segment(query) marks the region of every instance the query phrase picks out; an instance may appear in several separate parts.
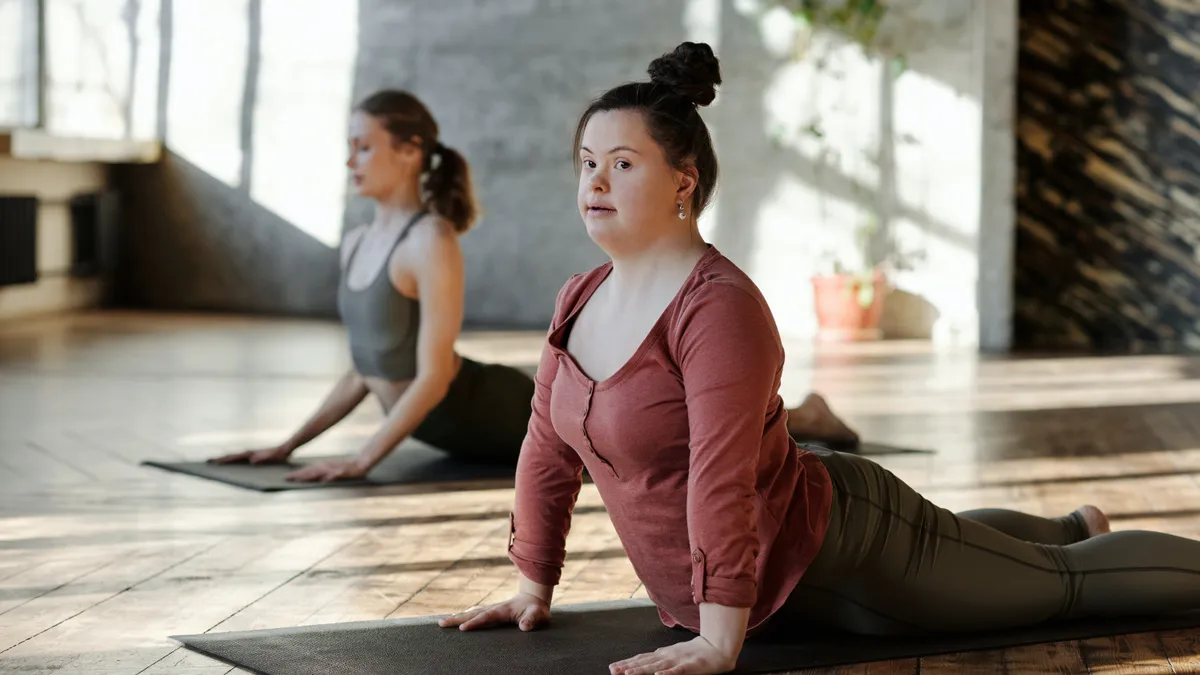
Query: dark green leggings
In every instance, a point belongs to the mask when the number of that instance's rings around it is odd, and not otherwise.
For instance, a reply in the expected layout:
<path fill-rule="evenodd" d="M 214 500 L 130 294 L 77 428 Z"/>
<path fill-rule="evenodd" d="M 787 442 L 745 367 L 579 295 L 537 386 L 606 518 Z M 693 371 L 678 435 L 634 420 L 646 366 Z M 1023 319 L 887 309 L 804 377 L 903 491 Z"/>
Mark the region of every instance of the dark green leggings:
<path fill-rule="evenodd" d="M 1200 608 L 1200 541 L 1149 531 L 1122 531 L 1086 538 L 1086 526 L 1078 514 L 1046 519 L 1004 509 L 985 509 L 955 514 L 928 501 L 887 470 L 865 458 L 809 447 L 827 466 L 835 489 L 828 533 L 819 554 L 779 614 L 787 620 L 832 627 L 864 634 L 889 635 L 945 631 L 981 631 L 1033 624 L 1051 619 L 1102 615 L 1158 613 Z"/>
<path fill-rule="evenodd" d="M 505 365 L 482 363 L 463 357 L 462 365 L 447 394 L 412 434 L 415 439 L 446 452 L 452 456 L 478 462 L 504 464 L 515 467 L 532 413 L 532 401 L 535 389 L 533 379 L 524 372 Z"/>

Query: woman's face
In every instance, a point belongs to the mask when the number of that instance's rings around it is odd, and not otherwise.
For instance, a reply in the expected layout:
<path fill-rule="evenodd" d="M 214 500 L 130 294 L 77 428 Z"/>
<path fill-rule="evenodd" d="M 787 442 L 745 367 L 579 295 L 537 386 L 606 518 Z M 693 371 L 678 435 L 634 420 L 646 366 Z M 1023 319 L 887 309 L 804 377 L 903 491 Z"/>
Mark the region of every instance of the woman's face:
<path fill-rule="evenodd" d="M 630 254 L 643 250 L 665 235 L 677 233 L 680 227 L 689 225 L 692 214 L 686 212 L 687 220 L 679 220 L 679 204 L 682 200 L 687 212 L 695 182 L 691 174 L 674 169 L 668 162 L 661 148 L 650 136 L 640 111 L 617 110 L 598 113 L 590 118 L 582 135 L 579 151 L 581 162 L 578 191 L 578 207 L 590 237 L 610 255 Z"/>
<path fill-rule="evenodd" d="M 349 158 L 346 165 L 353 171 L 352 181 L 357 195 L 376 200 L 385 200 L 401 189 L 411 189 L 418 181 L 421 169 L 422 155 L 418 147 L 411 142 L 398 143 L 376 117 L 357 111 L 351 115 L 349 130 Z"/>

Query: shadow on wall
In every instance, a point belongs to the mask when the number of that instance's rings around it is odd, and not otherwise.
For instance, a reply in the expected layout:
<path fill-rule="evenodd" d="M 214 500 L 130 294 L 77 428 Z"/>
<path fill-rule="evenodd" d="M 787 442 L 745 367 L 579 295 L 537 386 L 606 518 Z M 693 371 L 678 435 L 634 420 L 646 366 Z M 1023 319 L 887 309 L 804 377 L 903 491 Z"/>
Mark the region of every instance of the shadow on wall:
<path fill-rule="evenodd" d="M 114 184 L 124 195 L 125 227 L 121 237 L 122 262 L 116 279 L 117 295 L 123 304 L 158 309 L 243 312 L 332 317 L 339 276 L 337 252 L 249 197 L 245 190 L 234 189 L 174 152 L 167 152 L 158 165 L 126 165 L 112 172 Z"/>
<path fill-rule="evenodd" d="M 884 335 L 890 339 L 926 339 L 931 337 L 940 315 L 936 306 L 921 296 L 896 288 L 888 295 L 880 323 L 880 327 Z"/>

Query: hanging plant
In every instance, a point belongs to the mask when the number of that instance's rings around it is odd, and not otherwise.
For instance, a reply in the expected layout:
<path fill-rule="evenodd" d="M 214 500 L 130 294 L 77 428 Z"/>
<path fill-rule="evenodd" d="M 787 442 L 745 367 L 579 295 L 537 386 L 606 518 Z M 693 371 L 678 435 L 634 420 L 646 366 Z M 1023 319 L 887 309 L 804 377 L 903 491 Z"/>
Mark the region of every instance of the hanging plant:
<path fill-rule="evenodd" d="M 906 62 L 902 55 L 883 54 L 877 39 L 881 25 L 889 10 L 888 4 L 882 0 L 768 0 L 766 5 L 780 7 L 790 12 L 805 34 L 818 29 L 832 30 L 848 38 L 861 47 L 863 51 L 877 56 L 889 58 L 892 77 L 899 77 L 906 69 Z M 803 58 L 810 43 L 808 39 L 797 40 L 797 58 Z"/>
<path fill-rule="evenodd" d="M 869 48 L 873 43 L 881 22 L 887 10 L 886 5 L 878 0 L 846 0 L 839 7 L 823 0 L 784 0 L 785 4 L 797 5 L 793 11 L 794 15 L 815 27 L 823 27 L 835 29 L 853 39 L 865 48 Z"/>

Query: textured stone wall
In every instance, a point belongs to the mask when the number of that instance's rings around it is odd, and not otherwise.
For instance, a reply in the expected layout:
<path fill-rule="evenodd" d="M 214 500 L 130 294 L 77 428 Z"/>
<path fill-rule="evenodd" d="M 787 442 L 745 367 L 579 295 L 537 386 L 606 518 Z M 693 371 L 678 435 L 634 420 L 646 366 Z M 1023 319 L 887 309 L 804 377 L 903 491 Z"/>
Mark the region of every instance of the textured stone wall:
<path fill-rule="evenodd" d="M 1018 91 L 1018 222 L 1014 332 L 1016 346 L 1030 349 L 1168 350 L 1200 348 L 1200 93 L 1195 84 L 1200 80 L 1200 5 L 1162 0 L 1059 0 L 1021 3 Z"/>

